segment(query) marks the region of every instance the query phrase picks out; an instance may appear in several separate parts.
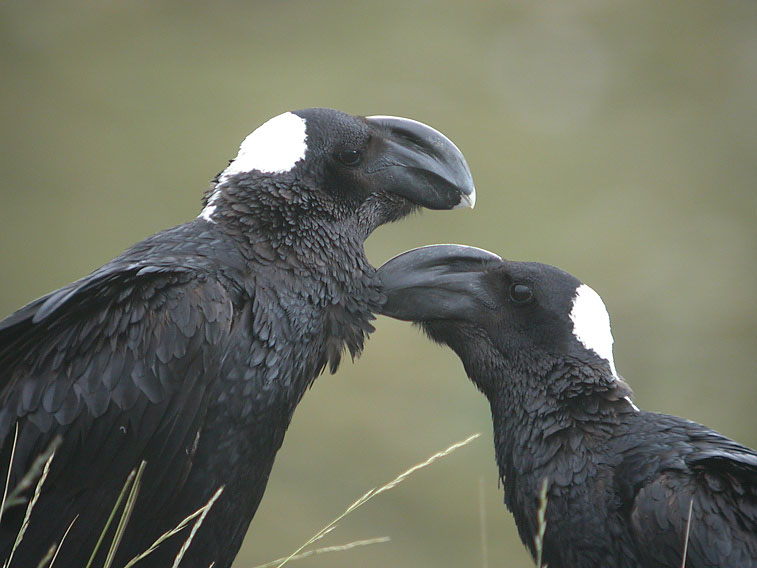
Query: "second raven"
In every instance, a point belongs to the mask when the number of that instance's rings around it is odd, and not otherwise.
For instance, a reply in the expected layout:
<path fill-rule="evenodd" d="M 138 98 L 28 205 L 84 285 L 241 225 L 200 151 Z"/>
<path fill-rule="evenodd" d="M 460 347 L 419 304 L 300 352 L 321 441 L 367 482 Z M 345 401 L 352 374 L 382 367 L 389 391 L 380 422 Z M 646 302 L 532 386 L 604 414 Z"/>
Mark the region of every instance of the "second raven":
<path fill-rule="evenodd" d="M 523 542 L 536 554 L 540 487 L 547 482 L 546 529 L 543 542 L 543 563 L 551 568 L 716 568 L 757 566 L 757 453 L 706 427 L 681 418 L 638 409 L 631 400 L 631 390 L 615 369 L 609 318 L 603 302 L 595 291 L 561 269 L 538 263 L 508 261 L 481 249 L 456 245 L 439 245 L 413 250 L 392 259 L 378 270 L 388 299 L 383 312 L 393 317 L 418 322 L 433 340 L 449 346 L 459 355 L 470 378 L 489 400 L 494 424 L 495 451 L 507 507 L 511 510 Z"/>

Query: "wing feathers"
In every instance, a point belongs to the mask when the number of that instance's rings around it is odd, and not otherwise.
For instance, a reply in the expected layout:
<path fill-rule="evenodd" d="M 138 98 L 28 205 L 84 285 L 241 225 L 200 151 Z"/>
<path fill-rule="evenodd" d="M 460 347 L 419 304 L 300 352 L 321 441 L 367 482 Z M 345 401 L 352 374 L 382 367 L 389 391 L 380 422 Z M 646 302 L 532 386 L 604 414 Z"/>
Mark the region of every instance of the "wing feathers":
<path fill-rule="evenodd" d="M 690 436 L 676 447 L 683 458 L 662 468 L 658 476 L 647 481 L 638 490 L 631 511 L 632 524 L 640 551 L 653 551 L 658 557 L 646 559 L 651 564 L 680 565 L 691 504 L 691 519 L 686 566 L 694 567 L 757 566 L 757 455 L 752 451 L 723 436 L 692 423 L 687 423 Z"/>
<path fill-rule="evenodd" d="M 145 470 L 144 498 L 160 501 L 179 490 L 192 466 L 193 448 L 207 404 L 207 392 L 216 379 L 232 328 L 233 304 L 225 287 L 199 273 L 193 279 L 185 270 L 171 271 L 165 267 L 128 265 L 123 271 L 107 268 L 32 303 L 0 323 L 0 439 L 5 439 L 0 456 L 0 476 L 6 476 L 13 425 L 18 420 L 21 426 L 11 481 L 12 485 L 55 434 L 63 435 L 63 443 L 35 512 L 42 517 L 68 520 L 81 513 L 81 526 L 91 527 L 104 522 L 102 502 L 114 502 L 127 475 L 142 459 L 162 466 Z M 61 527 L 46 527 L 40 522 L 31 524 L 26 538 L 38 548 Z M 0 554 L 15 534 L 12 524 L 21 520 L 10 514 L 0 528 Z M 91 535 L 77 531 L 76 525 L 67 539 L 71 546 L 88 546 Z M 54 492 L 57 486 L 66 487 L 65 495 Z"/>

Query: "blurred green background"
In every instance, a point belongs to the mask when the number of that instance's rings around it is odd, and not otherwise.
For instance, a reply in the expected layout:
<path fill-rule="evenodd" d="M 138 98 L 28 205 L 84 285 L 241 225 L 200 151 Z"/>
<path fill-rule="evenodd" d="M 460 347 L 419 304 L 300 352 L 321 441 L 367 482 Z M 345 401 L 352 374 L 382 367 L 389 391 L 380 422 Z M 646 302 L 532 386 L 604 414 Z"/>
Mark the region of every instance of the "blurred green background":
<path fill-rule="evenodd" d="M 366 247 L 375 265 L 410 247 L 437 242 L 473 243 L 513 259 L 546 261 L 574 273 L 601 293 L 612 315 L 618 368 L 635 390 L 637 405 L 700 421 L 746 444 L 757 447 L 756 410 L 757 268 L 757 2 L 583 0 L 479 2 L 3 2 L 0 6 L 2 136 L 0 202 L 0 315 L 90 272 L 142 237 L 197 216 L 203 191 L 250 131 L 280 111 L 324 105 L 357 114 L 392 114 L 419 119 L 447 133 L 465 153 L 477 182 L 479 199 L 476 211 L 432 212 L 378 230 Z M 289 553 L 366 491 L 473 431 L 483 437 L 348 516 L 321 546 L 388 534 L 391 543 L 303 560 L 298 566 L 482 566 L 479 487 L 482 483 L 489 566 L 531 567 L 502 499 L 494 463 L 488 405 L 465 377 L 459 361 L 406 324 L 381 319 L 362 359 L 318 380 L 300 406 L 273 471 L 270 485 L 236 565 L 245 568 Z"/>

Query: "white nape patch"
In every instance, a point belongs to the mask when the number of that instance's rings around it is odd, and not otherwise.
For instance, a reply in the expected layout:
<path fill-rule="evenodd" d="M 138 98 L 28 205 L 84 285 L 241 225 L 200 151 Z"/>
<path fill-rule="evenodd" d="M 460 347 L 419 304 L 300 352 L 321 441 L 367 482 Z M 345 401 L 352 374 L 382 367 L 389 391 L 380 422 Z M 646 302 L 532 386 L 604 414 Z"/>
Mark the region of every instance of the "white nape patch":
<path fill-rule="evenodd" d="M 283 173 L 291 170 L 306 155 L 307 147 L 306 120 L 290 112 L 286 112 L 270 119 L 246 137 L 240 146 L 237 156 L 220 175 L 215 189 L 199 217 L 214 223 L 212 216 L 216 209 L 215 203 L 220 195 L 221 187 L 232 175 L 255 170 L 265 173 Z"/>
<path fill-rule="evenodd" d="M 634 411 L 639 412 L 641 411 L 639 409 L 628 396 L 625 396 L 624 398 L 630 405 Z"/>
<path fill-rule="evenodd" d="M 254 131 L 241 143 L 237 156 L 222 173 L 219 178 L 219 183 L 223 183 L 231 176 L 238 173 L 255 170 L 265 173 L 283 173 L 291 170 L 299 160 L 304 159 L 307 149 L 306 120 L 290 112 L 286 112 L 269 120 Z"/>
<path fill-rule="evenodd" d="M 220 188 L 216 188 L 208 200 L 206 205 L 203 209 L 198 217 L 206 220 L 212 223 L 216 222 L 211 218 L 216 209 L 215 200 L 216 202 L 218 198 L 220 193 Z"/>
<path fill-rule="evenodd" d="M 573 334 L 586 348 L 592 350 L 609 363 L 613 376 L 618 377 L 614 362 L 613 353 L 613 339 L 611 331 L 609 315 L 600 296 L 589 286 L 583 284 L 577 288 L 570 317 L 573 323 Z"/>

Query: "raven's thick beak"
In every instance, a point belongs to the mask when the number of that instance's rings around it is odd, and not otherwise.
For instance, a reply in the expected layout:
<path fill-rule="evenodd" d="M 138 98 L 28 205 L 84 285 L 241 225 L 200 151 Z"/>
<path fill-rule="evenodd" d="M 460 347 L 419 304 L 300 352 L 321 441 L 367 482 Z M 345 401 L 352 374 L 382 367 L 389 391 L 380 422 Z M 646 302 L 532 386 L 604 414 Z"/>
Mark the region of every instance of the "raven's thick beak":
<path fill-rule="evenodd" d="M 413 120 L 389 116 L 372 116 L 365 118 L 369 123 L 379 128 L 383 135 L 386 146 L 383 150 L 381 160 L 368 170 L 368 175 L 380 173 L 382 189 L 402 196 L 416 204 L 431 209 L 451 209 L 463 207 L 473 208 L 477 199 L 472 176 L 463 154 L 448 138 L 433 128 Z"/>
<path fill-rule="evenodd" d="M 487 293 L 486 278 L 492 269 L 503 264 L 503 260 L 497 255 L 479 248 L 460 245 L 432 245 L 411 250 L 394 257 L 381 266 L 378 272 L 387 301 L 382 310 L 382 314 L 398 319 L 419 322 L 437 319 L 467 319 L 484 310 L 492 310 L 496 306 Z"/>

